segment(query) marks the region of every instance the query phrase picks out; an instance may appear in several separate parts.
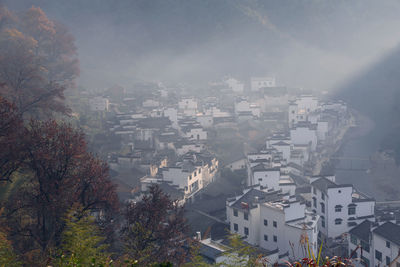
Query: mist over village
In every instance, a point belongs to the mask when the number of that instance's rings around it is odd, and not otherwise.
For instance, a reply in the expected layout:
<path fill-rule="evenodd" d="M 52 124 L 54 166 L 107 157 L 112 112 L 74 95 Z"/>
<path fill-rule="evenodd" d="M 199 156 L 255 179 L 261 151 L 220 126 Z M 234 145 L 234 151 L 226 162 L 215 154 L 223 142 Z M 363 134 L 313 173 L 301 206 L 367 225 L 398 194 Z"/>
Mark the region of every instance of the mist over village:
<path fill-rule="evenodd" d="M 0 0 L 0 266 L 108 267 L 149 266 L 155 267 L 316 266 L 400 267 L 400 0 L 278 0 Z"/>

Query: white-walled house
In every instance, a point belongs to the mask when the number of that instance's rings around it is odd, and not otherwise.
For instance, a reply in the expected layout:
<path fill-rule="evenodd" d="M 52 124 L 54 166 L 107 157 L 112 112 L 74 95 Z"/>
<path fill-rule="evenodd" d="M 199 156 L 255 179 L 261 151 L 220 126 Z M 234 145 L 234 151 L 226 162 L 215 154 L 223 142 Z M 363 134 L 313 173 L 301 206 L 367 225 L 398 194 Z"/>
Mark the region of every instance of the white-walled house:
<path fill-rule="evenodd" d="M 380 225 L 373 224 L 372 222 L 364 221 L 349 231 L 348 243 L 349 245 L 349 254 L 354 252 L 359 245 L 363 248 L 362 255 L 360 249 L 358 249 L 352 258 L 355 266 L 391 266 L 395 267 L 400 265 L 400 226 L 391 222 L 386 222 Z"/>
<path fill-rule="evenodd" d="M 184 136 L 190 140 L 198 141 L 202 141 L 207 140 L 207 131 L 204 130 L 201 126 L 191 125 L 192 126 L 187 126 L 182 128 L 182 133 L 183 131 Z"/>
<path fill-rule="evenodd" d="M 104 97 L 98 96 L 96 97 L 92 97 L 94 98 L 89 99 L 89 105 L 91 110 L 94 111 L 107 111 L 109 110 L 109 106 L 110 104 L 108 99 Z"/>
<path fill-rule="evenodd" d="M 155 108 L 160 106 L 160 102 L 156 100 L 150 99 L 145 99 L 147 100 L 143 101 L 142 106 L 146 108 Z"/>
<path fill-rule="evenodd" d="M 199 191 L 203 188 L 203 177 L 202 170 L 201 166 L 195 166 L 192 164 L 187 162 L 183 162 L 177 166 L 166 167 L 161 169 L 162 175 L 162 180 L 167 182 L 171 182 L 172 184 L 177 186 L 181 189 L 184 189 L 185 199 L 190 199 Z"/>
<path fill-rule="evenodd" d="M 241 82 L 233 78 L 229 78 L 224 81 L 233 92 L 238 93 L 243 93 L 244 89 L 244 84 Z"/>
<path fill-rule="evenodd" d="M 262 187 L 253 187 L 245 190 L 243 195 L 233 198 L 227 200 L 226 210 L 231 232 L 236 233 L 244 237 L 247 242 L 253 245 L 269 250 L 279 250 L 279 255 L 288 255 L 291 257 L 301 257 L 306 255 L 299 255 L 296 251 L 294 256 L 289 243 L 300 244 L 307 234 L 311 246 L 316 252 L 317 242 L 317 229 L 318 215 L 312 214 L 306 211 L 304 203 L 297 201 L 295 197 L 290 197 L 279 192 L 281 191 L 267 190 Z"/>
<path fill-rule="evenodd" d="M 164 110 L 164 117 L 168 117 L 172 124 L 172 126 L 176 129 L 178 126 L 178 113 L 177 109 L 173 108 L 167 108 L 165 109 Z"/>
<path fill-rule="evenodd" d="M 184 98 L 178 102 L 178 107 L 179 109 L 184 115 L 189 116 L 195 116 L 195 115 L 197 112 L 198 107 L 198 103 L 196 99 L 194 98 Z"/>
<path fill-rule="evenodd" d="M 278 167 L 269 168 L 264 165 L 263 163 L 259 163 L 259 164 L 251 168 L 251 172 L 250 183 L 249 185 L 260 185 L 267 188 L 272 189 L 278 190 L 279 186 L 280 178 L 280 168 Z"/>
<path fill-rule="evenodd" d="M 318 104 L 318 100 L 316 97 L 309 95 L 304 95 L 294 100 L 289 102 L 289 110 L 288 115 L 289 127 L 291 127 L 299 122 L 302 122 L 309 121 L 308 117 L 310 113 L 312 113 L 317 110 L 319 106 Z"/>
<path fill-rule="evenodd" d="M 391 222 L 387 222 L 375 228 L 372 232 L 372 240 L 374 252 L 374 261 L 373 259 L 374 266 L 400 266 L 400 226 Z"/>
<path fill-rule="evenodd" d="M 331 180 L 324 177 L 319 178 L 314 178 L 311 183 L 312 189 L 312 201 L 311 206 L 314 212 L 321 216 L 319 227 L 321 234 L 328 238 L 334 238 L 348 232 L 350 228 L 367 219 L 375 222 L 375 200 L 356 191 L 351 184 L 344 184 L 340 185 Z"/>
<path fill-rule="evenodd" d="M 314 150 L 315 152 L 317 145 L 318 140 L 317 133 L 317 126 L 313 124 L 307 123 L 298 123 L 291 129 L 290 130 L 290 135 L 291 143 L 294 145 L 310 145 L 313 152 Z"/>
<path fill-rule="evenodd" d="M 197 114 L 196 117 L 197 122 L 203 127 L 205 128 L 209 128 L 213 126 L 214 121 L 212 116 L 210 115 L 201 114 Z"/>
<path fill-rule="evenodd" d="M 262 88 L 275 87 L 276 85 L 276 81 L 275 77 L 252 77 L 250 82 L 251 84 L 251 91 L 255 92 L 260 90 Z"/>
<path fill-rule="evenodd" d="M 352 257 L 352 262 L 356 267 L 367 266 L 375 266 L 370 264 L 374 263 L 373 262 L 374 250 L 372 244 L 372 234 L 373 222 L 369 221 L 370 220 L 365 220 L 350 230 L 348 236 L 348 255 Z M 361 250 L 358 246 L 361 246 L 363 251 L 361 256 Z"/>

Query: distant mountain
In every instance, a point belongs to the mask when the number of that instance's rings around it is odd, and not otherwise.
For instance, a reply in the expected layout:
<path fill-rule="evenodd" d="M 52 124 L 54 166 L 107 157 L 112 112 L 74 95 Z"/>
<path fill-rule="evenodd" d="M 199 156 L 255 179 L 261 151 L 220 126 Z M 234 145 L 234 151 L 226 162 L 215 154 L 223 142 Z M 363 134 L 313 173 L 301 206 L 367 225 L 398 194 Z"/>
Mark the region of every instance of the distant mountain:
<path fill-rule="evenodd" d="M 276 75 L 281 83 L 314 89 L 325 89 L 333 87 L 399 41 L 400 37 L 397 31 L 400 25 L 400 3 L 396 0 L 379 1 L 373 0 L 341 0 L 331 1 L 309 0 L 109 0 L 93 0 L 89 1 L 75 0 L 3 0 L 4 4 L 14 10 L 23 10 L 33 5 L 41 7 L 51 18 L 55 18 L 66 24 L 76 36 L 82 65 L 81 84 L 91 87 L 105 87 L 116 82 L 128 86 L 135 80 L 164 80 L 194 82 L 204 82 L 230 74 L 242 79 L 247 79 L 252 75 Z"/>

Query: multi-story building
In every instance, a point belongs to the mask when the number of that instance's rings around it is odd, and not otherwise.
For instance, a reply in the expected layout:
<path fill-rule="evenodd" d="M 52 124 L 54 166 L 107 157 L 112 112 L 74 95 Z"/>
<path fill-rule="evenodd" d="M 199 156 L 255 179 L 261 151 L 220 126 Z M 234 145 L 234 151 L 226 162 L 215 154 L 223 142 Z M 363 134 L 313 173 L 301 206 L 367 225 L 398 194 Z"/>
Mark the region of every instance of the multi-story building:
<path fill-rule="evenodd" d="M 349 255 L 352 255 L 352 263 L 356 266 L 400 266 L 400 226 L 391 222 L 386 222 L 380 225 L 371 222 L 366 220 L 350 230 L 348 239 L 349 249 Z M 362 253 L 360 252 L 362 247 Z"/>
<path fill-rule="evenodd" d="M 375 208 L 375 200 L 355 190 L 351 184 L 336 184 L 334 175 L 329 177 L 311 177 L 312 195 L 312 203 L 311 203 L 313 211 L 321 217 L 319 225 L 320 232 L 324 237 L 331 238 L 335 238 L 343 234 L 348 232 L 350 228 L 367 219 L 375 222 L 374 210 Z"/>
<path fill-rule="evenodd" d="M 309 243 L 311 248 L 316 252 L 317 246 L 317 228 L 319 216 L 306 210 L 305 203 L 298 201 L 296 197 L 281 193 L 281 191 L 267 190 L 260 186 L 250 188 L 245 190 L 243 195 L 227 200 L 226 212 L 231 232 L 237 233 L 244 237 L 247 243 L 269 250 L 274 250 L 279 249 L 280 256 L 289 256 L 290 258 L 306 256 L 301 254 L 301 249 L 292 250 L 292 245 L 297 248 L 301 248 L 302 244 Z"/>

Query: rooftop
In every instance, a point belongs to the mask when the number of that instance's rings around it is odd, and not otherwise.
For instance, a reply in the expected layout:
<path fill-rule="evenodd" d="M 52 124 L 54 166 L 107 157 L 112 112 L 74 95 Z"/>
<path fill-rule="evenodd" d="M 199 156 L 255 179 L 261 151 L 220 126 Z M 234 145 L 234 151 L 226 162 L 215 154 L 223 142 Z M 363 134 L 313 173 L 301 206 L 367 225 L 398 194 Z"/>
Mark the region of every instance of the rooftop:
<path fill-rule="evenodd" d="M 353 235 L 354 235 L 360 239 L 361 239 L 366 242 L 369 243 L 369 242 L 371 238 L 371 234 L 372 222 L 368 220 L 366 220 L 364 221 L 353 228 L 348 232 Z"/>
<path fill-rule="evenodd" d="M 400 225 L 397 225 L 391 222 L 387 222 L 385 223 L 373 230 L 373 233 L 379 235 L 387 240 L 392 242 L 399 246 L 400 246 Z"/>

